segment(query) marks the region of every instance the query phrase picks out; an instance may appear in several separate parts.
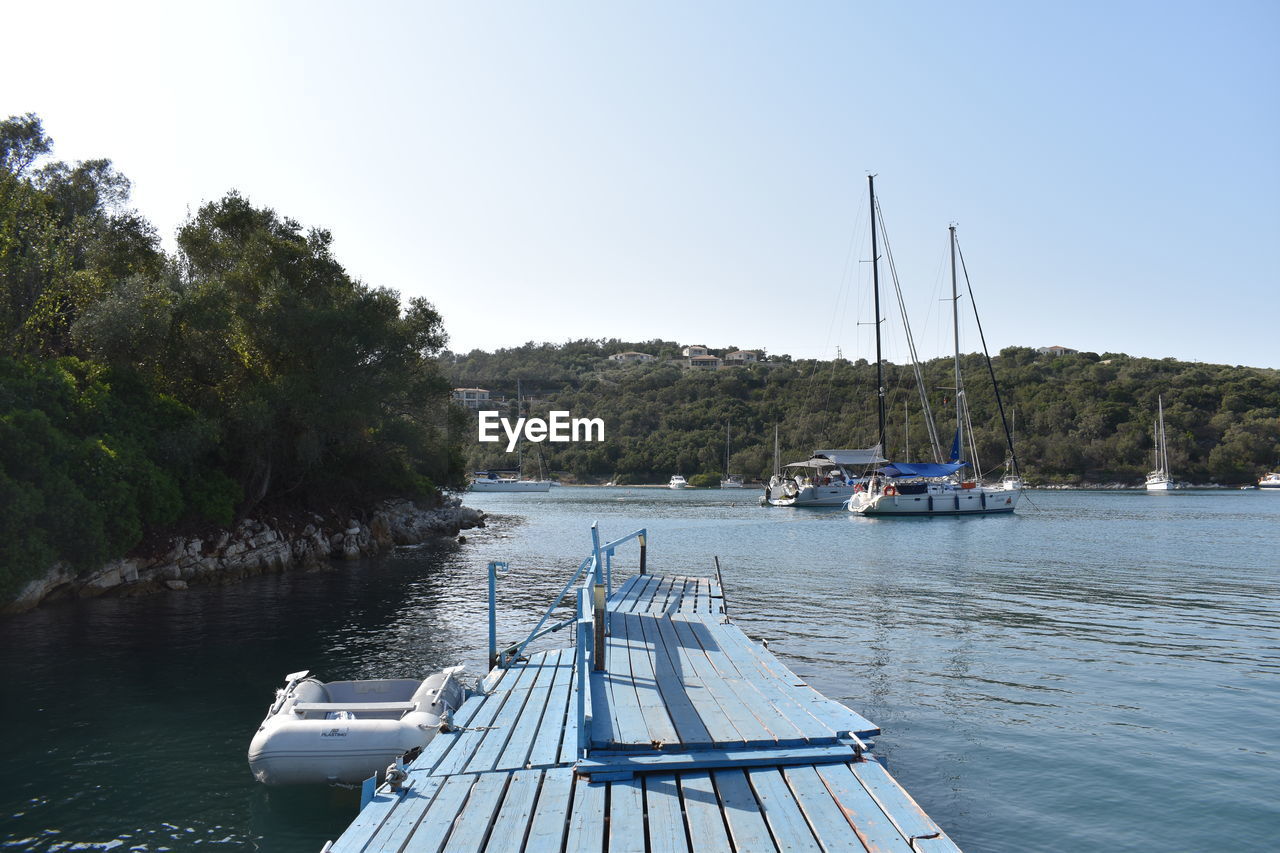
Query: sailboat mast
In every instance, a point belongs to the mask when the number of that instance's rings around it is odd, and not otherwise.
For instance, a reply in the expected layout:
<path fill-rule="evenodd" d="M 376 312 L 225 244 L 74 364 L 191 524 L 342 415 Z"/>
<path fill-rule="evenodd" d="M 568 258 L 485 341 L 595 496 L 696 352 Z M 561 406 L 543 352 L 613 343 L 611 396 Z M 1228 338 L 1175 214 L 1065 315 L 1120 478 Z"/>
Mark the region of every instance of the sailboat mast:
<path fill-rule="evenodd" d="M 956 249 L 955 226 L 950 224 L 949 228 L 953 313 L 954 361 L 954 374 L 956 395 L 956 407 L 957 429 L 956 437 L 957 457 L 956 461 L 959 461 L 959 454 L 964 453 L 963 430 L 963 407 L 959 350 L 957 273 L 956 266 Z"/>
<path fill-rule="evenodd" d="M 1164 423 L 1163 418 L 1162 395 L 1158 395 L 1158 413 L 1159 423 L 1157 445 L 1157 451 L 1159 455 L 1157 462 L 1159 470 L 1167 476 L 1168 472 L 1167 448 Z"/>
<path fill-rule="evenodd" d="M 874 187 L 874 175 L 868 175 L 870 209 L 871 253 L 874 298 L 876 345 L 877 410 L 878 414 L 878 444 L 880 456 L 884 456 L 887 447 L 886 439 L 885 388 L 883 378 L 883 364 L 881 334 L 881 316 L 878 271 L 878 259 L 876 209 Z"/>
<path fill-rule="evenodd" d="M 729 462 L 730 440 L 730 424 L 728 420 L 726 422 L 726 445 L 725 456 L 726 460 L 725 465 L 725 476 L 727 477 L 729 473 Z"/>

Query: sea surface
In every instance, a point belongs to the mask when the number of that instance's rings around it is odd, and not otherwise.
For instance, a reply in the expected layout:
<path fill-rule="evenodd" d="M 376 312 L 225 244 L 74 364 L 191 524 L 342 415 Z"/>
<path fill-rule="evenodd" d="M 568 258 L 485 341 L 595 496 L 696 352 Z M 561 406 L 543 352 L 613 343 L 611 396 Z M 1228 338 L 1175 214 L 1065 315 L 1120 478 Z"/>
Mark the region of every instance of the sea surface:
<path fill-rule="evenodd" d="M 963 849 L 970 851 L 1211 851 L 1273 847 L 1280 832 L 1280 492 L 1028 492 L 1013 517 L 863 520 L 841 510 L 762 509 L 757 491 L 559 488 L 543 495 L 468 495 L 467 503 L 490 512 L 490 525 L 451 541 L 323 571 L 263 576 L 238 585 L 67 604 L 0 621 L 0 846 L 6 850 L 226 850 L 317 851 L 355 817 L 356 796 L 342 789 L 269 790 L 252 781 L 244 754 L 284 674 L 308 668 L 323 679 L 421 675 L 460 662 L 482 675 L 486 658 L 486 563 L 505 559 L 512 567 L 499 586 L 500 639 L 521 638 L 589 549 L 592 521 L 607 540 L 646 526 L 651 571 L 710 575 L 719 556 L 731 618 L 815 687 L 883 727 L 875 748 L 898 780 Z M 635 569 L 634 553 L 619 553 L 619 575 Z"/>

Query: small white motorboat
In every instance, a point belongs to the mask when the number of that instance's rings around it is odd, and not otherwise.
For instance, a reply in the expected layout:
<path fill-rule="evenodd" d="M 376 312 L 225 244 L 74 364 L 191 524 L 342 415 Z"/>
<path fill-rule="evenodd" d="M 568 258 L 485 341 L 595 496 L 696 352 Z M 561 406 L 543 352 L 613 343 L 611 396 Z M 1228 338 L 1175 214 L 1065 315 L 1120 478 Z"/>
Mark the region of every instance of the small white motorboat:
<path fill-rule="evenodd" d="M 386 770 L 394 761 L 427 745 L 467 696 L 460 678 L 464 667 L 458 666 L 436 673 L 425 680 L 403 679 L 321 682 L 304 671 L 288 674 L 284 688 L 277 690 L 276 698 L 249 745 L 248 760 L 255 779 L 269 785 L 318 784 L 357 784 Z"/>

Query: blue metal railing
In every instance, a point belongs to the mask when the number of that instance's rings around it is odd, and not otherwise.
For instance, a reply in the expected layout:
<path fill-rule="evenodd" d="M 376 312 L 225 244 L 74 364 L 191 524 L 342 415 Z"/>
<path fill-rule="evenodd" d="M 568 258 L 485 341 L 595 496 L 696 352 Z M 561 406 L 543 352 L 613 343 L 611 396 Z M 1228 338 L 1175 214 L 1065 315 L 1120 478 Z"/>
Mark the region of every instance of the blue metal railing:
<path fill-rule="evenodd" d="M 522 642 L 498 649 L 496 599 L 498 572 L 510 570 L 508 562 L 496 561 L 488 563 L 489 609 L 489 656 L 491 668 L 505 668 L 521 657 L 530 642 L 571 625 L 576 625 L 575 644 L 575 666 L 577 682 L 578 755 L 584 755 L 590 742 L 591 702 L 588 671 L 604 669 L 605 638 L 609 634 L 607 599 L 613 592 L 612 572 L 614 555 L 618 547 L 634 539 L 638 541 L 640 552 L 640 574 L 646 573 L 647 529 L 641 529 L 604 544 L 600 544 L 598 524 L 592 524 L 592 553 L 580 565 L 545 611 L 533 629 Z M 581 577 L 582 581 L 575 594 L 575 611 L 573 615 L 547 625 L 554 612 Z"/>

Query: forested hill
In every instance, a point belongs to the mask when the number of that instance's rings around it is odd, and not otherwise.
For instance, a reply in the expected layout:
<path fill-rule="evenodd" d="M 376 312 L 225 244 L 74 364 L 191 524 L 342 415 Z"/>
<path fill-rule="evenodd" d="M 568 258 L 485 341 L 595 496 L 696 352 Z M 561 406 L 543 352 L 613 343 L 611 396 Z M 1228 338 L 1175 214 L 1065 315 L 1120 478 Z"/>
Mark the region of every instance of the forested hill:
<path fill-rule="evenodd" d="M 518 379 L 525 397 L 525 415 L 544 416 L 553 409 L 605 420 L 604 443 L 525 443 L 526 474 L 531 462 L 584 481 L 663 482 L 672 474 L 719 474 L 724 468 L 726 422 L 731 433 L 730 473 L 765 478 L 772 471 L 774 430 L 777 425 L 783 462 L 803 458 L 818 447 L 869 447 L 876 441 L 875 366 L 865 361 L 794 361 L 783 355 L 760 363 L 703 371 L 679 364 L 680 346 L 666 341 L 631 342 L 583 340 L 562 345 L 532 344 L 493 353 L 443 354 L 444 369 L 455 387 L 480 387 L 507 401 L 491 407 L 512 418 Z M 1203 484 L 1248 483 L 1280 462 L 1280 371 L 1089 353 L 1053 357 L 1027 348 L 1008 348 L 992 359 L 1001 394 L 1014 427 L 1019 463 L 1033 484 L 1140 483 L 1152 466 L 1153 431 L 1158 395 L 1163 395 L 1170 464 L 1176 479 Z M 995 471 L 1005 459 L 1004 435 L 984 357 L 975 353 L 961 358 L 982 467 Z M 911 367 L 887 364 L 889 456 L 900 459 L 909 438 L 912 458 L 922 459 L 927 435 Z M 516 454 L 505 454 L 505 444 L 478 443 L 473 427 L 467 459 L 472 468 L 512 467 Z M 949 447 L 954 425 L 952 403 L 935 390 L 932 404 L 943 443 Z M 927 388 L 953 387 L 951 358 L 924 364 Z M 653 362 L 627 364 L 609 360 L 608 355 L 635 350 L 659 357 Z"/>
<path fill-rule="evenodd" d="M 381 497 L 431 497 L 439 485 L 458 484 L 464 469 L 458 437 L 466 419 L 449 402 L 449 387 L 434 360 L 446 340 L 441 318 L 424 299 L 402 302 L 394 291 L 365 286 L 348 275 L 330 252 L 331 235 L 251 204 L 237 192 L 203 206 L 178 232 L 176 253 L 163 252 L 156 229 L 128 204 L 130 182 L 105 159 L 67 164 L 50 159 L 52 145 L 36 115 L 0 120 L 0 598 L 59 561 L 84 569 L 125 554 L 148 534 L 183 526 L 224 525 L 265 507 L 282 512 L 364 506 Z"/>

